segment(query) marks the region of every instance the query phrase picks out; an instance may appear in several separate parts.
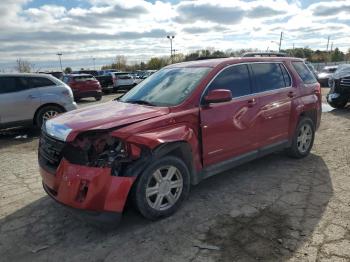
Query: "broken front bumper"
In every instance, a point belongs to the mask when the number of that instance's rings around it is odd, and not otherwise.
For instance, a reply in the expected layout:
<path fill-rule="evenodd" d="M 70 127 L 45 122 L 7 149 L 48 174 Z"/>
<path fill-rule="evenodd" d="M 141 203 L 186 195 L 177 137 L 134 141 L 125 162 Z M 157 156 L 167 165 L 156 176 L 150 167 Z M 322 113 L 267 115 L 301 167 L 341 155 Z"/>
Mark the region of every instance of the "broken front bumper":
<path fill-rule="evenodd" d="M 121 213 L 123 210 L 131 187 L 136 177 L 125 177 L 111 176 L 111 172 L 110 168 L 102 168 L 90 167 L 72 164 L 63 158 L 54 174 L 47 171 L 44 168 L 40 167 L 40 173 L 42 177 L 45 191 L 53 198 L 64 205 L 78 209 L 87 210 L 93 212 Z"/>

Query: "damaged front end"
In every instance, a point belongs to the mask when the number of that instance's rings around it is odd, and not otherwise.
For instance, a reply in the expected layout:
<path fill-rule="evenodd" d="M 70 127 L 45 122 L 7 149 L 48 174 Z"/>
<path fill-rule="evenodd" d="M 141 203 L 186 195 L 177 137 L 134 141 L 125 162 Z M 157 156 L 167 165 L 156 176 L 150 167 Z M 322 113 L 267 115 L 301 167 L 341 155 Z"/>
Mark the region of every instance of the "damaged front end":
<path fill-rule="evenodd" d="M 40 139 L 38 156 L 41 174 L 45 191 L 53 198 L 63 204 L 75 208 L 98 212 L 119 213 L 123 211 L 128 194 L 132 185 L 136 178 L 137 173 L 141 171 L 149 155 L 148 150 L 138 145 L 127 143 L 121 139 L 111 135 L 110 131 L 90 131 L 82 133 L 76 136 L 73 141 L 63 141 L 49 133 L 44 128 Z"/>

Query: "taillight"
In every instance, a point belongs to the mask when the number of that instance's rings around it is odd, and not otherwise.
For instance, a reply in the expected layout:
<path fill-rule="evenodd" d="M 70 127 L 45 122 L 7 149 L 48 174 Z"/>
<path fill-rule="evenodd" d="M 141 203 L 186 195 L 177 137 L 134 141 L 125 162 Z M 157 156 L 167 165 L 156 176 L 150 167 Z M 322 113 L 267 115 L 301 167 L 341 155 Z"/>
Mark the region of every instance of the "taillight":
<path fill-rule="evenodd" d="M 317 94 L 321 94 L 321 88 L 319 83 L 318 82 L 315 89 L 315 93 Z"/>

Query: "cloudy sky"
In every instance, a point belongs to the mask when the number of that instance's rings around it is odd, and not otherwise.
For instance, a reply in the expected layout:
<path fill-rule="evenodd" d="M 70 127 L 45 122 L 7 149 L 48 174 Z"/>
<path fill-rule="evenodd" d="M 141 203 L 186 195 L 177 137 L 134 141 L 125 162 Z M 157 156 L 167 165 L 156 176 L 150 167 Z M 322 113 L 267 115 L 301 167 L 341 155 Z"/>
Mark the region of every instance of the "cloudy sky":
<path fill-rule="evenodd" d="M 27 59 L 34 64 L 37 70 L 54 69 L 59 67 L 57 53 L 62 52 L 63 66 L 93 68 L 93 56 L 97 66 L 111 62 L 116 55 L 124 55 L 128 57 L 129 63 L 147 61 L 151 56 L 168 55 L 170 51 L 170 44 L 165 35 L 175 35 L 174 48 L 179 52 L 186 53 L 202 48 L 211 47 L 222 50 L 231 49 L 252 48 L 277 50 L 280 32 L 285 32 L 281 48 L 301 47 L 308 46 L 314 49 L 326 49 L 327 39 L 330 35 L 333 46 L 345 51 L 350 47 L 350 1 L 280 0 L 222 0 L 218 1 L 210 0 L 185 1 L 173 0 L 165 1 L 142 0 L 0 0 L 0 70 L 11 69 L 17 58 Z"/>

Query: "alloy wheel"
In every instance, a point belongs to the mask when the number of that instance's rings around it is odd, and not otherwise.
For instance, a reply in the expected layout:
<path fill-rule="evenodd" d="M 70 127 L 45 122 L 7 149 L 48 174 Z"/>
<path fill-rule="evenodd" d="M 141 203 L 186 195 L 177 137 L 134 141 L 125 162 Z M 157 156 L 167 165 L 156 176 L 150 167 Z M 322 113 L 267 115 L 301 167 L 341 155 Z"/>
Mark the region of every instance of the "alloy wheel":
<path fill-rule="evenodd" d="M 297 145 L 299 152 L 304 153 L 308 151 L 310 147 L 312 141 L 313 135 L 312 129 L 310 125 L 309 124 L 305 124 L 301 126 L 297 139 Z"/>
<path fill-rule="evenodd" d="M 173 166 L 166 166 L 157 169 L 152 175 L 147 183 L 146 194 L 147 204 L 148 202 L 149 206 L 156 210 L 161 211 L 168 209 L 175 205 L 175 204 L 181 195 L 183 188 L 183 180 L 181 172 L 177 168 Z"/>
<path fill-rule="evenodd" d="M 58 115 L 58 112 L 54 110 L 49 110 L 45 112 L 42 117 L 43 121 L 44 122 Z"/>

